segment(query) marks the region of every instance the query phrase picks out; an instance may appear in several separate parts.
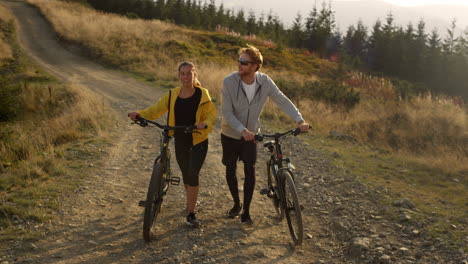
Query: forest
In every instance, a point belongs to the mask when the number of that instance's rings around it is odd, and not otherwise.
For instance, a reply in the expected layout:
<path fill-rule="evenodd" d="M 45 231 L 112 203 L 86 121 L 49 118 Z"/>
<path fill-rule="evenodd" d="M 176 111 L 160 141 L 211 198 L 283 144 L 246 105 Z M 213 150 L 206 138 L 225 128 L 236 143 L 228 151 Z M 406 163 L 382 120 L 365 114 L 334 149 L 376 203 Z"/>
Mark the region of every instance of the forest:
<path fill-rule="evenodd" d="M 390 13 L 382 20 L 377 20 L 370 29 L 360 21 L 350 26 L 343 32 L 336 26 L 334 12 L 329 4 L 323 2 L 321 7 L 314 6 L 304 18 L 299 12 L 290 28 L 286 27 L 279 17 L 271 12 L 257 17 L 253 11 L 235 10 L 226 9 L 223 4 L 217 6 L 214 1 L 186 0 L 86 0 L 91 5 L 98 10 L 126 15 L 133 18 L 154 19 L 168 21 L 194 29 L 213 30 L 221 29 L 242 35 L 250 35 L 273 41 L 276 47 L 302 49 L 324 58 L 342 63 L 373 75 L 391 77 L 394 85 L 399 91 L 401 97 L 410 97 L 411 95 L 429 92 L 434 95 L 448 95 L 468 99 L 468 37 L 468 29 L 460 36 L 455 36 L 456 20 L 452 22 L 451 29 L 427 29 L 423 20 L 403 26 L 394 24 L 394 16 Z M 447 34 L 441 34 L 438 30 L 447 30 Z"/>

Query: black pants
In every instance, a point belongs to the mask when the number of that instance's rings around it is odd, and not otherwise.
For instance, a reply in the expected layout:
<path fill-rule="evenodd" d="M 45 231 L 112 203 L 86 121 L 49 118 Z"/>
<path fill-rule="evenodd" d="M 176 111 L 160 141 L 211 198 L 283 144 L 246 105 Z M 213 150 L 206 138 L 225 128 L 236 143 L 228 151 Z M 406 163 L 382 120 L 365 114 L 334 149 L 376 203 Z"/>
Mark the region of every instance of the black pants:
<path fill-rule="evenodd" d="M 255 186 L 255 165 L 257 154 L 257 144 L 252 141 L 246 141 L 242 139 L 234 139 L 221 134 L 221 138 L 223 153 L 222 161 L 226 168 L 226 179 L 232 196 L 235 203 L 239 205 L 240 201 L 238 187 L 238 183 L 236 174 L 237 162 L 239 160 L 243 161 L 244 165 L 244 173 L 245 177 L 244 184 L 244 212 L 249 212 L 249 210 L 252 199 Z"/>
<path fill-rule="evenodd" d="M 183 183 L 193 187 L 199 186 L 199 173 L 202 166 L 206 157 L 208 148 L 208 139 L 198 144 L 193 146 L 192 135 L 182 134 L 184 135 L 175 135 L 174 139 L 175 143 L 175 150 L 177 162 L 181 170 L 183 177 Z"/>

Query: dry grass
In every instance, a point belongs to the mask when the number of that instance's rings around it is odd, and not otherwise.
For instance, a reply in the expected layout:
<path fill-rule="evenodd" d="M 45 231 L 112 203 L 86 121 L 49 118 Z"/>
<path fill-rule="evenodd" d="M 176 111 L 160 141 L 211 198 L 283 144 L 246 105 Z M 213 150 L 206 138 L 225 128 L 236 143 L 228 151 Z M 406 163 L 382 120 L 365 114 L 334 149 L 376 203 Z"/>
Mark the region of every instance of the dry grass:
<path fill-rule="evenodd" d="M 12 59 L 13 56 L 12 51 L 10 45 L 5 42 L 1 33 L 0 34 L 0 66 L 6 61 Z"/>
<path fill-rule="evenodd" d="M 387 149 L 392 149 L 413 160 L 422 161 L 430 167 L 442 169 L 447 172 L 453 172 L 468 171 L 468 155 L 467 151 L 468 131 L 468 117 L 464 109 L 454 104 L 450 100 L 431 98 L 427 96 L 420 96 L 413 99 L 412 102 L 398 101 L 364 100 L 349 112 L 338 111 L 333 107 L 323 103 L 310 100 L 302 100 L 299 107 L 307 119 L 311 121 L 320 132 L 327 133 L 331 130 L 343 131 L 355 137 L 361 142 L 366 142 Z"/>
<path fill-rule="evenodd" d="M 28 0 L 28 2 L 38 6 L 49 20 L 56 31 L 68 41 L 81 44 L 90 48 L 96 56 L 103 58 L 112 64 L 122 66 L 133 72 L 152 73 L 158 72 L 158 76 L 171 76 L 167 69 L 167 64 L 172 64 L 173 60 L 164 50 L 162 44 L 170 40 L 188 42 L 192 41 L 187 31 L 172 24 L 157 20 L 147 21 L 139 19 L 129 19 L 121 16 L 99 12 L 76 3 L 57 1 L 35 0 Z"/>
<path fill-rule="evenodd" d="M 3 20 L 1 21 L 6 22 L 14 20 L 14 18 L 12 14 L 0 3 L 0 20 Z"/>
<path fill-rule="evenodd" d="M 361 94 L 361 98 L 366 99 L 368 98 L 386 100 L 395 100 L 396 96 L 395 90 L 390 80 L 384 78 L 378 77 L 368 76 L 360 72 L 352 72 L 349 77 L 349 78 L 345 80 L 345 84 L 358 90 Z"/>
<path fill-rule="evenodd" d="M 8 60 L 12 60 L 13 56 L 12 50 L 10 46 L 6 41 L 6 37 L 2 31 L 1 29 L 0 31 L 0 66 L 1 66 Z M 5 25 L 10 21 L 14 20 L 12 16 L 6 8 L 1 5 L 0 6 L 0 26 Z"/>
<path fill-rule="evenodd" d="M 303 115 L 321 135 L 307 139 L 313 147 L 339 153 L 340 157 L 332 160 L 338 167 L 359 177 L 363 182 L 384 187 L 394 194 L 408 197 L 416 203 L 422 212 L 430 214 L 434 210 L 441 216 L 435 225 L 466 219 L 466 190 L 468 166 L 467 150 L 468 133 L 466 109 L 446 98 L 436 98 L 421 95 L 407 101 L 397 98 L 395 88 L 388 79 L 368 76 L 355 72 L 343 83 L 360 91 L 361 97 L 359 104 L 345 111 L 325 103 L 303 98 L 297 102 Z M 164 45 L 169 41 L 181 44 L 181 47 L 190 47 L 181 60 L 191 60 L 198 65 L 199 78 L 203 86 L 207 88 L 216 102 L 220 102 L 220 94 L 223 78 L 237 69 L 234 65 L 213 63 L 209 50 L 203 50 L 203 54 L 193 54 L 191 47 L 197 46 L 197 41 L 213 40 L 209 38 L 204 39 L 190 30 L 159 21 L 146 21 L 97 12 L 77 4 L 66 2 L 39 0 L 28 0 L 38 6 L 54 26 L 57 32 L 67 40 L 84 46 L 99 58 L 121 68 L 142 74 L 148 74 L 157 78 L 171 80 L 171 85 L 177 81 L 176 67 L 181 57 L 174 58 Z M 30 146 L 45 146 L 49 153 L 53 153 L 62 140 L 80 137 L 80 129 L 73 124 L 82 124 L 86 127 L 95 127 L 91 115 L 96 112 L 94 107 L 92 113 L 86 103 L 93 100 L 77 94 L 74 106 L 79 110 L 69 108 L 67 112 L 78 111 L 77 115 L 59 114 L 39 125 L 44 129 L 37 129 L 37 133 L 30 137 L 23 135 L 17 142 L 18 146 L 12 155 L 26 153 L 30 158 L 30 165 L 23 169 L 23 177 L 29 183 L 45 177 L 52 172 L 60 173 L 60 167 L 46 169 L 51 157 L 30 154 L 35 152 Z M 305 63 L 314 65 L 316 71 L 305 70 L 303 75 L 285 69 L 281 70 L 261 69 L 275 79 L 291 80 L 300 84 L 317 80 L 316 74 L 332 71 L 333 65 L 315 59 L 310 62 L 292 53 L 284 54 L 275 50 L 267 50 L 268 59 L 282 66 L 285 61 L 293 61 L 302 68 Z M 293 124 L 291 120 L 269 101 L 265 107 L 263 117 L 278 120 L 286 127 Z M 338 130 L 351 135 L 364 144 L 358 144 L 336 141 L 325 136 L 331 130 Z M 29 99 L 33 109 L 38 96 L 47 101 L 43 91 L 30 91 Z M 0 144 L 0 157 L 4 156 L 10 146 Z M 24 127 L 14 126 L 11 133 L 18 133 Z M 24 126 L 32 131 L 30 122 L 23 122 Z M 395 150 L 388 153 L 382 149 Z M 45 104 L 39 100 L 37 106 Z M 441 230 L 451 231 L 449 227 Z M 60 131 L 57 135 L 52 131 Z"/>
<path fill-rule="evenodd" d="M 464 109 L 451 103 L 450 100 L 420 96 L 409 102 L 397 99 L 395 89 L 388 79 L 368 76 L 355 72 L 344 83 L 361 92 L 361 102 L 350 111 L 342 111 L 324 103 L 304 99 L 298 102 L 301 110 L 306 118 L 319 130 L 325 133 L 333 129 L 348 133 L 360 140 L 384 148 L 394 149 L 402 153 L 411 153 L 419 159 L 424 159 L 428 165 L 443 167 L 449 170 L 465 170 L 466 166 L 467 115 Z M 198 41 L 194 31 L 156 20 L 148 21 L 101 13 L 77 4 L 66 2 L 39 0 L 29 0 L 29 2 L 38 5 L 57 30 L 64 38 L 88 47 L 97 55 L 112 63 L 132 71 L 177 81 L 176 65 L 180 62 L 169 55 L 163 44 L 171 40 L 185 45 L 196 46 Z M 196 56 L 189 51 L 184 59 L 195 61 L 198 66 L 199 78 L 203 86 L 209 89 L 212 96 L 219 103 L 223 77 L 236 70 L 235 65 L 227 66 L 211 62 L 205 58 Z M 274 79 L 280 78 L 293 80 L 299 83 L 318 79 L 312 73 L 307 76 L 286 70 L 273 70 L 266 68 L 261 71 L 267 72 Z M 265 115 L 288 120 L 272 104 L 265 106 Z M 325 67 L 326 63 L 320 64 L 316 67 Z"/>
<path fill-rule="evenodd" d="M 32 222 L 45 222 L 59 206 L 58 197 L 67 193 L 77 185 L 82 174 L 78 175 L 72 167 L 83 169 L 84 160 L 70 161 L 64 158 L 68 148 L 78 148 L 82 153 L 89 142 L 104 141 L 102 136 L 106 134 L 105 128 L 110 126 L 112 113 L 107 106 L 103 104 L 103 98 L 76 85 L 66 85 L 58 83 L 51 77 L 45 74 L 22 53 L 15 41 L 15 23 L 5 23 L 13 18 L 0 5 L 0 38 L 14 51 L 4 64 L 0 63 L 2 102 L 6 102 L 2 109 L 2 113 L 8 113 L 9 118 L 3 118 L 0 124 L 0 242 L 12 239 L 26 239 L 34 236 L 33 231 L 25 227 Z M 12 223 L 12 219 L 20 219 L 22 224 Z M 3 55 L 7 53 L 4 49 L 0 49 Z"/>
<path fill-rule="evenodd" d="M 105 110 L 105 106 L 102 98 L 91 92 L 75 85 L 72 85 L 66 89 L 60 85 L 23 84 L 21 95 L 23 103 L 27 108 L 23 121 L 2 124 L 2 141 L 0 141 L 0 155 L 3 162 L 15 162 L 21 160 L 35 160 L 36 156 L 43 152 L 54 153 L 57 146 L 89 135 L 90 132 L 97 134 L 102 131 L 102 127 L 106 122 L 108 115 Z"/>
<path fill-rule="evenodd" d="M 12 122 L 0 123 L 0 208 L 2 212 L 0 216 L 0 241 L 32 235 L 19 233 L 16 227 L 9 221 L 13 215 L 26 222 L 37 222 L 42 223 L 51 217 L 52 212 L 58 208 L 57 196 L 65 194 L 75 187 L 82 175 L 70 176 L 76 173 L 66 164 L 70 163 L 64 158 L 65 149 L 72 143 L 77 145 L 81 152 L 85 148 L 79 144 L 80 140 L 87 139 L 97 140 L 106 135 L 105 127 L 110 127 L 110 115 L 109 108 L 102 103 L 103 98 L 93 93 L 75 85 L 65 87 L 60 85 L 52 86 L 53 92 L 49 92 L 50 85 L 32 84 L 22 87 L 21 99 L 27 102 L 28 110 L 23 120 Z"/>
<path fill-rule="evenodd" d="M 217 64 L 203 63 L 198 66 L 198 71 L 200 76 L 200 80 L 203 86 L 209 90 L 211 97 L 215 100 L 216 104 L 221 102 L 221 91 L 223 79 L 229 74 L 230 74 L 238 69 L 234 65 L 231 67 L 221 67 Z"/>

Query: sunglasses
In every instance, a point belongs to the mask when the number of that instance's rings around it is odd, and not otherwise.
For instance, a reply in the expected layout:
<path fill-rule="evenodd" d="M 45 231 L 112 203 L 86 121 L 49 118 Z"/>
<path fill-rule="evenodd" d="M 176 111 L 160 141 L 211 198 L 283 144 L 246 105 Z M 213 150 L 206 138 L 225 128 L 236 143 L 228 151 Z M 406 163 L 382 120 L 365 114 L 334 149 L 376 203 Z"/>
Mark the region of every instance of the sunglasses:
<path fill-rule="evenodd" d="M 250 63 L 254 63 L 252 61 L 248 61 L 242 58 L 239 58 L 238 63 L 242 64 L 240 65 L 244 65 L 244 66 L 249 64 Z"/>

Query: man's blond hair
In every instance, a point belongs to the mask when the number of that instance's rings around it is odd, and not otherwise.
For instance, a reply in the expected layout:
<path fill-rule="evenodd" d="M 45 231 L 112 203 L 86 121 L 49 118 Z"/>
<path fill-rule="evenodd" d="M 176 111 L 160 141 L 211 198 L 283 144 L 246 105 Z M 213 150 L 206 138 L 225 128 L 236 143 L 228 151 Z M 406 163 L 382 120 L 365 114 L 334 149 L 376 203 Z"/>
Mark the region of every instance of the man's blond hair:
<path fill-rule="evenodd" d="M 252 62 L 258 65 L 257 69 L 255 70 L 257 71 L 260 69 L 263 63 L 263 57 L 259 49 L 251 45 L 246 45 L 248 46 L 240 49 L 239 50 L 238 54 L 241 55 L 245 53 L 250 57 Z"/>

